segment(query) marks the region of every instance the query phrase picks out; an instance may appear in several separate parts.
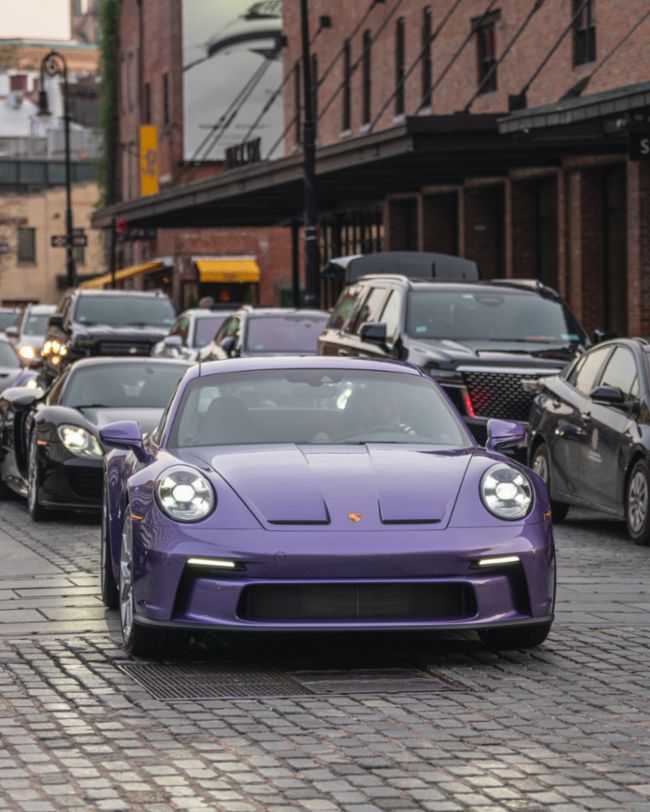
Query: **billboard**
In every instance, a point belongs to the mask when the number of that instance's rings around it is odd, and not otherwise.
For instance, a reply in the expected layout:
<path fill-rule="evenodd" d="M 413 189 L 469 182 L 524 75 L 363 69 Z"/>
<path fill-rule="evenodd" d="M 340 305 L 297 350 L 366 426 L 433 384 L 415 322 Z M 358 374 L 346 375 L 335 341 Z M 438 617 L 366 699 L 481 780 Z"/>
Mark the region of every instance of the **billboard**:
<path fill-rule="evenodd" d="M 184 159 L 188 161 L 224 160 L 226 149 L 250 140 L 261 138 L 260 153 L 263 158 L 283 133 L 282 93 L 277 92 L 283 80 L 282 55 L 282 0 L 182 0 L 183 66 Z M 254 126 L 261 111 L 273 98 L 273 93 L 278 93 L 260 123 Z M 283 155 L 281 143 L 272 157 Z"/>
<path fill-rule="evenodd" d="M 3 12 L 0 16 L 0 39 L 17 39 L 57 41 L 71 40 L 71 11 L 70 0 L 25 0 L 10 3 L 6 0 L 2 3 Z"/>
<path fill-rule="evenodd" d="M 157 194 L 159 190 L 159 172 L 157 127 L 153 125 L 141 125 L 139 129 L 139 149 L 140 171 L 140 192 L 141 196 Z"/>

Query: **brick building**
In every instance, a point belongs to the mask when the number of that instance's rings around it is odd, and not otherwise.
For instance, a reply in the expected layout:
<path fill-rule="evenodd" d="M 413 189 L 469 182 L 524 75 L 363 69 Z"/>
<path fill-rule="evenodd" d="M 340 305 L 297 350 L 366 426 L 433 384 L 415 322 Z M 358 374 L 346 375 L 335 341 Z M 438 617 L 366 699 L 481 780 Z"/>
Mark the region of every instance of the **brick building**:
<path fill-rule="evenodd" d="M 589 330 L 600 327 L 621 333 L 650 334 L 650 299 L 643 294 L 650 285 L 650 163 L 638 147 L 650 127 L 650 56 L 646 44 L 650 28 L 648 0 L 390 0 L 351 3 L 340 0 L 309 0 L 311 64 L 316 80 L 313 98 L 317 116 L 317 182 L 322 262 L 332 255 L 384 249 L 443 250 L 478 260 L 484 277 L 537 277 L 561 290 Z M 234 170 L 120 210 L 136 222 L 174 228 L 192 223 L 206 227 L 217 221 L 237 225 L 292 223 L 300 218 L 302 185 L 300 32 L 299 3 L 284 3 L 284 67 L 285 157 Z"/>
<path fill-rule="evenodd" d="M 116 162 L 119 197 L 122 207 L 132 201 L 147 205 L 149 198 L 141 196 L 139 142 L 140 125 L 148 124 L 156 126 L 158 174 L 161 194 L 173 194 L 176 189 L 219 175 L 223 169 L 223 161 L 208 161 L 193 166 L 183 159 L 183 93 L 182 0 L 121 0 L 119 6 L 117 111 L 119 152 Z M 290 239 L 286 230 L 248 227 L 223 228 L 218 217 L 212 220 L 209 227 L 195 227 L 191 221 L 182 228 L 159 228 L 155 219 L 147 231 L 138 230 L 138 223 L 125 211 L 121 215 L 133 226 L 126 240 L 118 240 L 116 255 L 117 268 L 123 271 L 121 286 L 134 288 L 163 287 L 170 293 L 179 309 L 195 304 L 202 295 L 210 294 L 224 304 L 252 298 L 267 305 L 280 303 L 290 285 Z M 253 288 L 225 281 L 239 279 L 238 265 L 253 258 L 259 269 L 259 284 Z M 225 258 L 231 259 L 230 268 L 220 274 L 204 265 Z M 161 268 L 138 273 L 139 266 L 153 267 L 151 259 L 159 259 Z M 219 116 L 220 110 L 210 110 L 210 117 Z M 107 279 L 100 284 L 109 286 Z"/>

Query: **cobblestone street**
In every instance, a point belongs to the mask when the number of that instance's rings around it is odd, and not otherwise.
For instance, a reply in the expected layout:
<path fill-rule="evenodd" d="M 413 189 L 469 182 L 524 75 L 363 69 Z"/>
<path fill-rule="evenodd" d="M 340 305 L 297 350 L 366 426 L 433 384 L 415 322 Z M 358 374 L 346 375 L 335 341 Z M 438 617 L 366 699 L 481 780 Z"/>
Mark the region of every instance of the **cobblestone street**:
<path fill-rule="evenodd" d="M 650 584 L 647 576 L 650 551 L 630 543 L 621 524 L 580 513 L 556 530 L 559 558 L 559 603 L 556 623 L 547 644 L 532 653 L 489 654 L 474 637 L 417 636 L 207 640 L 190 651 L 185 662 L 153 666 L 128 661 L 118 645 L 116 613 L 105 612 L 98 597 L 99 527 L 95 520 L 72 517 L 50 524 L 32 524 L 22 503 L 11 501 L 1 503 L 0 652 L 1 751 L 0 756 L 0 808 L 37 812 L 62 809 L 151 810 L 213 809 L 234 812 L 298 809 L 312 812 L 384 810 L 650 810 Z"/>

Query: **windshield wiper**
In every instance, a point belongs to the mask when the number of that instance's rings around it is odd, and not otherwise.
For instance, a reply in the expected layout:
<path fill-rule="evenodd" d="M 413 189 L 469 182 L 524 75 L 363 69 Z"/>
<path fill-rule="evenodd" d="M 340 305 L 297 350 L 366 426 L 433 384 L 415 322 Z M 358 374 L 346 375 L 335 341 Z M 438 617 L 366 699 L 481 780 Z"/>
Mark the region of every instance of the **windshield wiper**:
<path fill-rule="evenodd" d="M 78 405 L 69 408 L 74 408 L 80 410 L 86 409 L 101 408 L 112 408 L 106 404 L 100 403 L 93 403 L 89 404 Z"/>

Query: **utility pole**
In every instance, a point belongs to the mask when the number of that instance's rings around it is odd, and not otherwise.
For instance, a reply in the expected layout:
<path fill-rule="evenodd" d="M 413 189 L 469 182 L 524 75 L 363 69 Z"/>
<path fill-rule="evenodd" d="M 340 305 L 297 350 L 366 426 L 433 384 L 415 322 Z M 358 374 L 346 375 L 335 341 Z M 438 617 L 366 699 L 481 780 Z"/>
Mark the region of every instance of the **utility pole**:
<path fill-rule="evenodd" d="M 304 228 L 306 271 L 306 283 L 305 306 L 319 308 L 320 296 L 319 263 L 315 169 L 315 125 L 314 121 L 310 47 L 309 38 L 308 0 L 301 0 L 301 18 L 302 64 L 304 109 L 303 126 L 304 184 Z"/>

